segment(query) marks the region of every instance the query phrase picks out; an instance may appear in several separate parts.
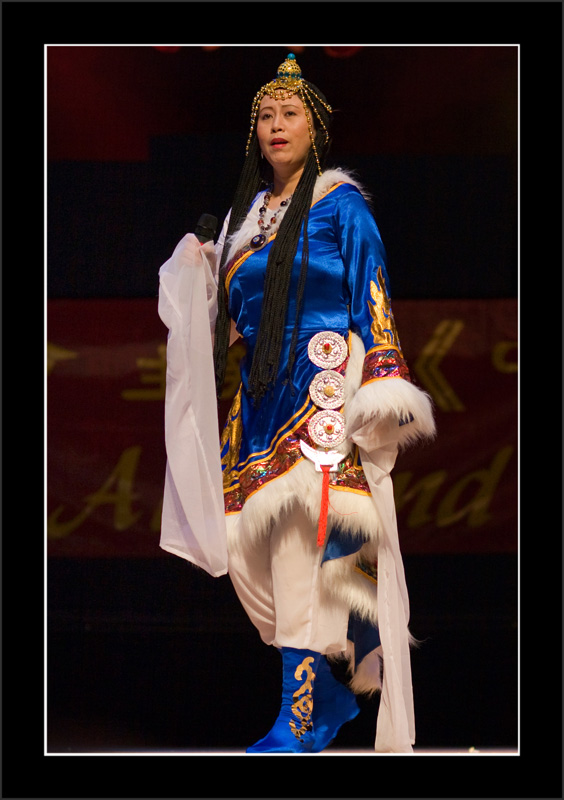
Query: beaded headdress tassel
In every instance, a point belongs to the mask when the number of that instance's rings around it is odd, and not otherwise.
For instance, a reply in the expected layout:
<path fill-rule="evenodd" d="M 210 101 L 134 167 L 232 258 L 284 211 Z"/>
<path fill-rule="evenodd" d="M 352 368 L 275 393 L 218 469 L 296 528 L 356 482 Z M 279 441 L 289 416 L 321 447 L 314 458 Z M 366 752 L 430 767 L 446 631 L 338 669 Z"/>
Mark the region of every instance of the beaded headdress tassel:
<path fill-rule="evenodd" d="M 278 69 L 276 78 L 260 88 L 253 101 L 251 112 L 251 126 L 246 147 L 246 156 L 248 153 L 251 139 L 262 98 L 267 95 L 276 100 L 285 100 L 295 95 L 299 96 L 306 111 L 310 138 L 318 169 L 319 175 L 322 172 L 315 143 L 315 137 L 307 107 L 312 108 L 325 135 L 326 143 L 329 138 L 329 133 L 313 102 L 314 97 L 330 114 L 332 111 L 331 106 L 324 101 L 304 83 L 300 68 L 295 59 L 295 55 L 291 52 Z"/>

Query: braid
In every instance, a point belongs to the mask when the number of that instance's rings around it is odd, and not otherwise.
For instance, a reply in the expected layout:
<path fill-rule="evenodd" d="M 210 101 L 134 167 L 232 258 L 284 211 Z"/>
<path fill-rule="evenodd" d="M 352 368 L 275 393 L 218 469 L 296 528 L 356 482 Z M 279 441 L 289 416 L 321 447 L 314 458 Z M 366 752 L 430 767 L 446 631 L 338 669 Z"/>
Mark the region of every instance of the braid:
<path fill-rule="evenodd" d="M 262 182 L 260 170 L 260 151 L 256 135 L 249 148 L 249 155 L 245 160 L 237 187 L 226 234 L 226 243 L 231 235 L 237 231 L 248 212 L 250 206 L 259 189 Z M 224 246 L 219 268 L 218 293 L 218 313 L 215 326 L 214 349 L 214 355 L 216 390 L 219 398 L 224 382 L 230 336 L 230 330 L 231 322 L 228 309 L 228 300 L 225 280 L 226 276 L 225 264 L 229 248 Z"/>
<path fill-rule="evenodd" d="M 267 263 L 264 292 L 260 324 L 249 377 L 249 393 L 257 406 L 269 387 L 276 379 L 278 373 L 279 359 L 283 341 L 288 301 L 288 296 L 295 254 L 303 225 L 309 208 L 316 176 L 316 164 L 312 155 L 308 160 L 308 167 L 304 171 L 272 245 Z"/>
<path fill-rule="evenodd" d="M 261 318 L 249 376 L 248 393 L 257 408 L 268 390 L 275 383 L 278 373 L 289 299 L 289 290 L 295 257 L 302 229 L 304 238 L 296 302 L 296 312 L 287 368 L 290 380 L 295 357 L 299 320 L 307 274 L 308 258 L 308 246 L 307 223 L 319 166 L 323 166 L 329 147 L 322 130 L 318 129 L 315 135 L 318 162 L 313 148 L 309 151 L 304 170 L 272 244 L 267 262 Z M 255 130 L 249 141 L 248 152 L 239 182 L 227 232 L 228 237 L 240 227 L 261 185 L 260 150 Z M 218 305 L 214 350 L 217 390 L 219 395 L 224 379 L 230 331 L 224 268 L 228 247 L 224 248 L 219 274 Z M 314 108 L 315 115 L 329 128 L 330 114 L 320 105 Z M 324 97 L 314 85 L 303 81 L 319 95 Z"/>
<path fill-rule="evenodd" d="M 309 255 L 309 238 L 308 234 L 309 206 L 305 213 L 303 229 L 303 243 L 300 275 L 297 288 L 296 305 L 296 313 L 288 359 L 288 379 L 290 383 L 292 394 L 293 392 L 293 386 L 291 382 L 291 376 L 295 358 L 295 353 L 301 308 L 306 281 Z"/>

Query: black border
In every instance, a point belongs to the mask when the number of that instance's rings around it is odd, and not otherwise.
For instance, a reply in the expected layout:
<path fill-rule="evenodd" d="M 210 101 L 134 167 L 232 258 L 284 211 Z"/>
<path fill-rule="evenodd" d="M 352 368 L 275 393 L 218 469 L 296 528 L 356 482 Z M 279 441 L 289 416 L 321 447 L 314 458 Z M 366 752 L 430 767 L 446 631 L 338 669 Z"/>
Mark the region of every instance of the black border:
<path fill-rule="evenodd" d="M 342 42 L 362 43 L 361 35 L 368 32 L 379 44 L 519 44 L 521 61 L 521 285 L 523 309 L 538 308 L 537 324 L 555 345 L 548 354 L 553 376 L 561 363 L 561 195 L 562 7 L 560 2 L 278 3 L 279 23 L 264 24 L 264 3 L 191 3 L 182 1 L 159 3 L 2 2 L 4 218 L 3 319 L 4 424 L 3 583 L 3 737 L 2 798 L 156 797 L 246 797 L 545 798 L 562 797 L 561 778 L 562 665 L 561 660 L 561 525 L 552 523 L 546 509 L 562 496 L 560 471 L 547 468 L 547 453 L 538 431 L 546 409 L 535 406 L 537 433 L 528 424 L 521 443 L 522 477 L 534 498 L 522 506 L 521 597 L 522 626 L 521 745 L 520 756 L 476 757 L 436 756 L 397 761 L 397 757 L 301 760 L 268 760 L 266 771 L 251 759 L 222 757 L 44 757 L 43 752 L 43 506 L 41 501 L 43 372 L 42 366 L 43 292 L 39 266 L 30 271 L 30 241 L 36 238 L 36 258 L 43 251 L 43 45 L 168 42 L 181 31 L 189 38 L 229 44 L 240 25 L 250 41 L 268 32 L 273 42 L 297 36 L 308 43 L 327 43 L 338 32 Z M 11 518 L 12 499 L 23 485 L 37 496 L 23 520 Z M 561 403 L 557 383 L 550 438 L 559 445 Z M 22 395 L 39 406 L 20 426 Z M 530 355 L 524 341 L 522 362 Z M 15 426 L 18 436 L 10 441 L 9 435 Z M 523 404 L 529 403 L 523 381 Z M 537 249 L 542 229 L 543 252 Z M 540 625 L 551 625 L 549 637 Z"/>

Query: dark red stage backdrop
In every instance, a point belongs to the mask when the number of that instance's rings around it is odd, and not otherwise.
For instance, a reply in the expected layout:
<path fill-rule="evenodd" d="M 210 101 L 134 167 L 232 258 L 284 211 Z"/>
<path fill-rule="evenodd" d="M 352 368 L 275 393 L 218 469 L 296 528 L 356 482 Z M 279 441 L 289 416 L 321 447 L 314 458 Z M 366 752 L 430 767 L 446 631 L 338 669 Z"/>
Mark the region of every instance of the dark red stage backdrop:
<path fill-rule="evenodd" d="M 148 161 L 152 137 L 233 130 L 247 132 L 250 87 L 265 79 L 288 50 L 294 49 L 304 69 L 331 87 L 342 152 L 395 154 L 516 155 L 516 46 L 253 47 L 51 46 L 47 47 L 47 151 L 49 161 Z M 56 557 L 157 557 L 165 459 L 163 430 L 166 332 L 157 315 L 157 300 L 50 299 L 48 303 L 47 498 L 48 555 Z M 498 553 L 517 552 L 517 300 L 396 300 L 394 307 L 403 347 L 415 381 L 432 395 L 437 411 L 438 437 L 434 443 L 405 452 L 398 458 L 394 479 L 401 539 L 405 553 Z M 240 350 L 233 348 L 227 396 L 236 390 Z M 225 74 L 233 75 L 234 57 L 237 61 L 237 77 L 225 92 Z M 367 80 L 376 95 L 367 103 Z M 227 395 L 219 416 L 226 413 Z M 361 117 L 361 126 L 348 121 Z"/>
<path fill-rule="evenodd" d="M 164 412 L 166 330 L 157 315 L 157 300 L 52 300 L 48 302 L 47 505 L 48 556 L 60 557 L 156 557 L 161 553 L 158 544 L 165 461 L 163 418 Z M 517 302 L 513 300 L 397 301 L 393 306 L 403 347 L 415 381 L 434 398 L 439 433 L 435 442 L 406 451 L 397 460 L 394 479 L 401 540 L 405 554 L 513 553 L 517 548 L 517 455 Z M 233 348 L 226 394 L 220 414 L 221 419 L 237 386 L 239 349 Z"/>
<path fill-rule="evenodd" d="M 342 153 L 433 154 L 516 154 L 517 143 L 517 46 L 472 45 L 378 46 L 209 46 L 52 46 L 47 47 L 47 150 L 49 160 L 142 161 L 149 159 L 151 138 L 178 134 L 234 131 L 247 133 L 252 95 L 271 76 L 288 51 L 294 50 L 305 77 L 322 87 L 330 87 L 330 100 L 335 109 L 335 144 Z"/>

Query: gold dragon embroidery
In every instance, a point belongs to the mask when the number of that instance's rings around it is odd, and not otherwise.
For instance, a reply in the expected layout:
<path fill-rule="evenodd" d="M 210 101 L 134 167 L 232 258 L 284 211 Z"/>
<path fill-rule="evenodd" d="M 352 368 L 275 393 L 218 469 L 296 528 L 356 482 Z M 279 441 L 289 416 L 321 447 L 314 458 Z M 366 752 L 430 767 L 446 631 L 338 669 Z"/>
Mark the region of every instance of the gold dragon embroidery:
<path fill-rule="evenodd" d="M 232 403 L 224 430 L 221 439 L 221 452 L 224 453 L 221 462 L 223 470 L 223 479 L 224 487 L 229 484 L 230 474 L 238 461 L 242 435 L 241 404 L 241 394 L 242 388 L 241 385 Z"/>
<path fill-rule="evenodd" d="M 371 330 L 375 344 L 388 344 L 394 346 L 399 347 L 399 341 L 394 319 L 391 308 L 391 303 L 386 292 L 384 280 L 381 267 L 379 265 L 377 273 L 377 284 L 373 279 L 370 283 L 370 293 L 373 303 L 368 301 L 369 310 L 373 319 Z"/>

